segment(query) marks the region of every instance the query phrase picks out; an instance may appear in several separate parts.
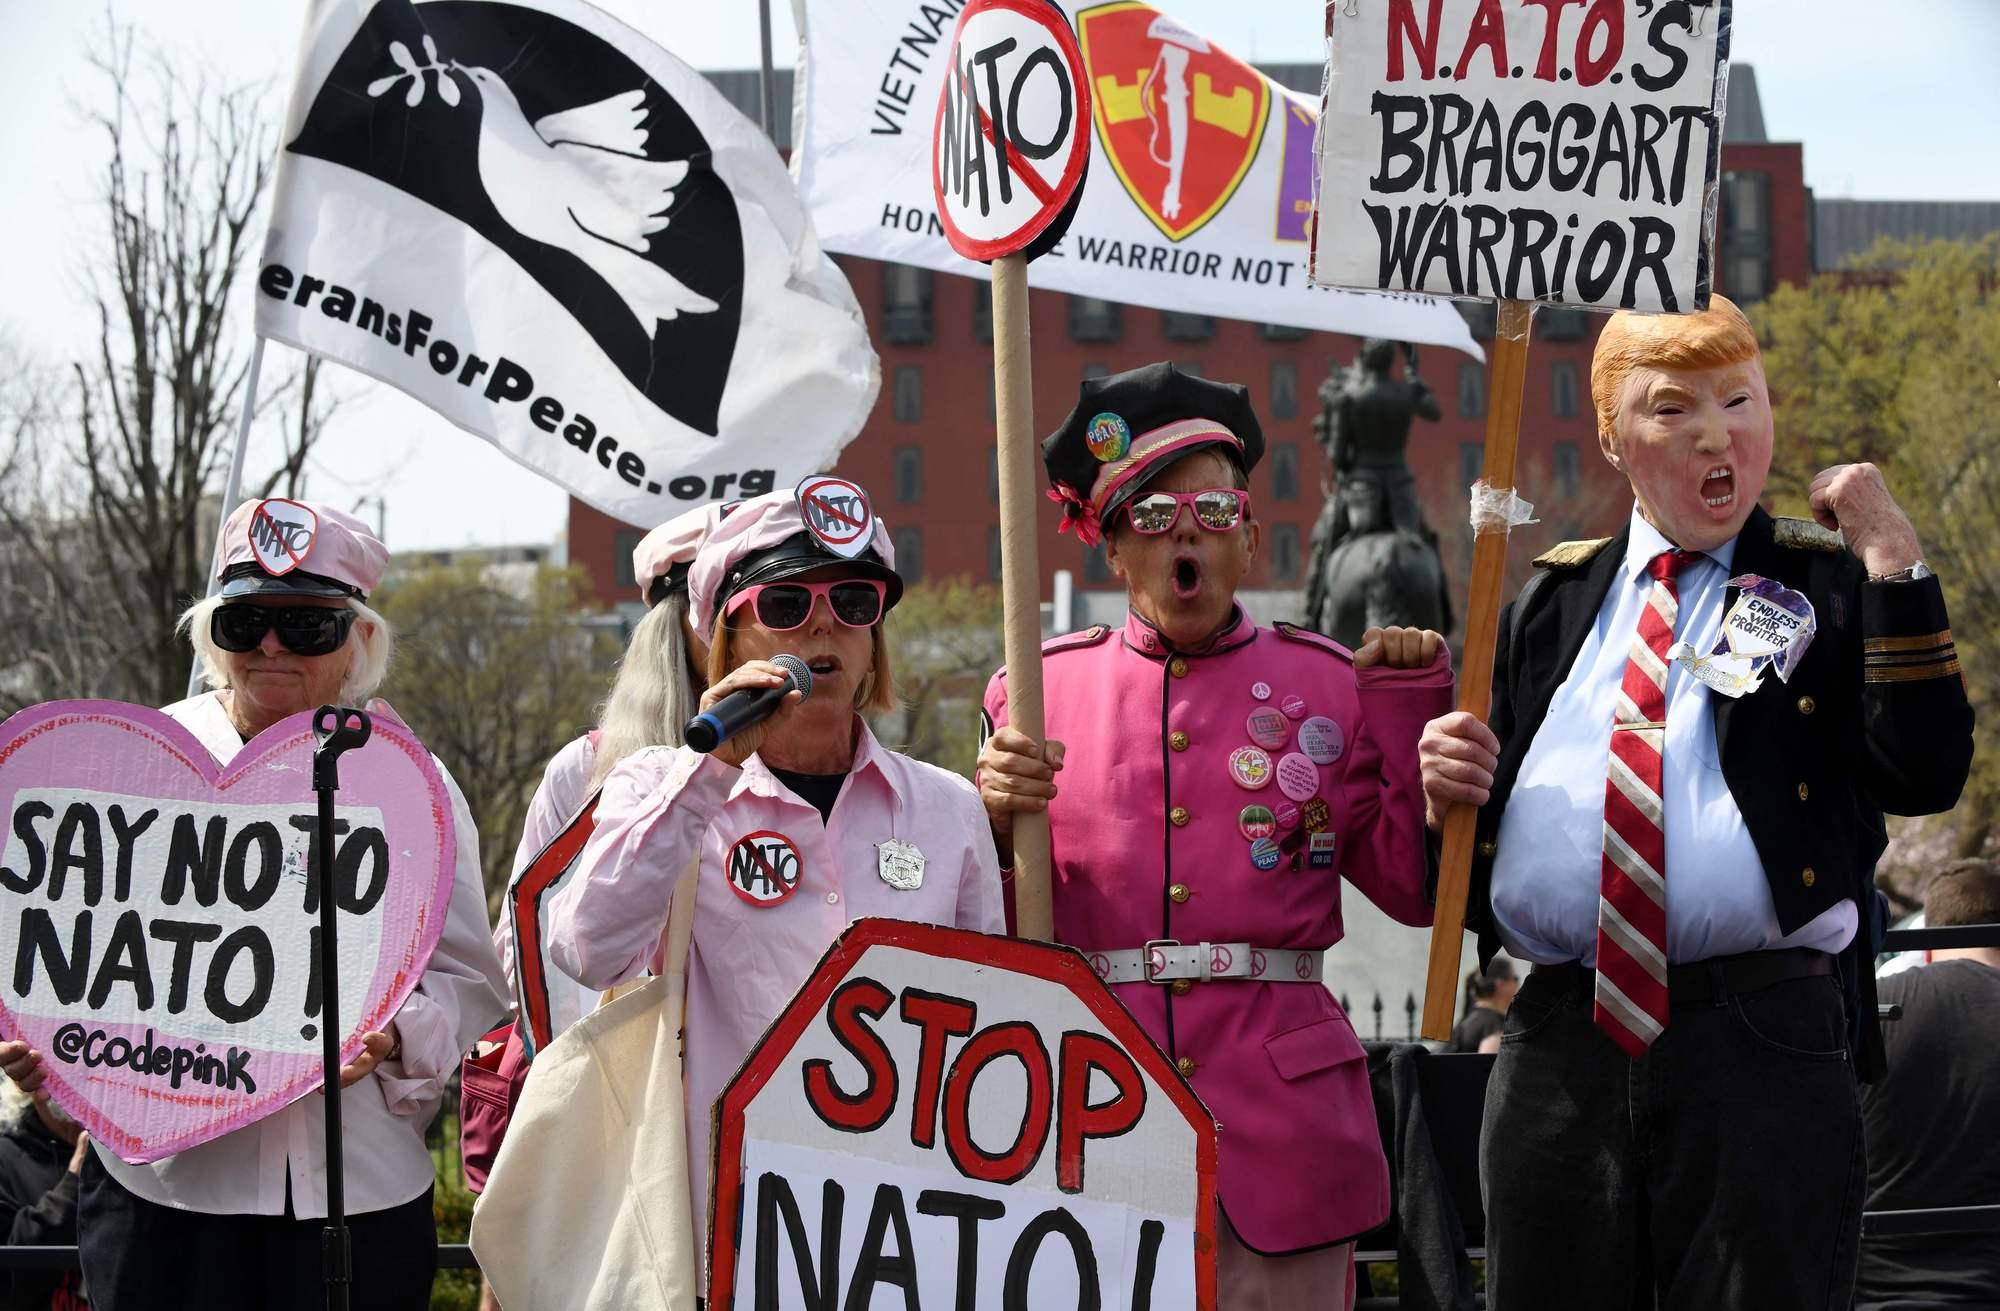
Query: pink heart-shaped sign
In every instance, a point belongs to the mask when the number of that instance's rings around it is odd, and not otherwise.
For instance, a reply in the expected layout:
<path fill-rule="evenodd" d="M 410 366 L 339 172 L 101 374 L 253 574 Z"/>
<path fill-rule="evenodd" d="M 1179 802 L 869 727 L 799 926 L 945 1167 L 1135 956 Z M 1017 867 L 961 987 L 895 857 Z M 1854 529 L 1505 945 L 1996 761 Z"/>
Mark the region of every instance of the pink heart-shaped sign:
<path fill-rule="evenodd" d="M 67 701 L 31 706 L 0 725 L 0 1031 L 43 1053 L 51 1094 L 102 1145 L 133 1164 L 157 1160 L 255 1122 L 322 1083 L 316 889 L 317 814 L 310 713 L 292 716 L 259 735 L 220 766 L 189 730 L 157 710 L 115 702 Z M 416 985 L 443 930 L 456 864 L 450 794 L 430 754 L 400 722 L 378 716 L 367 744 L 340 757 L 334 852 L 341 1060 L 352 1061 L 366 1032 L 383 1029 Z"/>

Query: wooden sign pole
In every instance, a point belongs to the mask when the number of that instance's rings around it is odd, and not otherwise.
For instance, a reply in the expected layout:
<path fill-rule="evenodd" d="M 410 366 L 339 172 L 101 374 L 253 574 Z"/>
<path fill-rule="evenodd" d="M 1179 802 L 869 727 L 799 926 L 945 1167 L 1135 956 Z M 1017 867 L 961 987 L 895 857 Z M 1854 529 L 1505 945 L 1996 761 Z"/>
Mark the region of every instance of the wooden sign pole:
<path fill-rule="evenodd" d="M 1457 804 L 1446 814 L 1421 1029 L 1424 1039 L 1449 1039 L 1460 986 L 1459 970 L 1478 808 Z M 1482 477 L 1487 486 L 1504 492 L 1513 486 L 1533 302 L 1506 299 L 1498 304 L 1496 341 L 1492 358 Z M 1486 721 L 1490 711 L 1493 669 L 1505 573 L 1508 526 L 1487 524 L 1476 531 L 1465 643 L 1459 681 L 1458 708 Z"/>
<path fill-rule="evenodd" d="M 1034 436 L 1026 258 L 1017 252 L 992 260 L 992 303 L 1008 715 L 1010 725 L 1037 742 L 1044 740 L 1045 727 L 1042 689 L 1040 596 L 1036 525 L 1040 464 Z M 1013 820 L 1013 876 L 1017 935 L 1024 938 L 1053 941 L 1050 839 L 1047 812 L 1018 813 Z"/>

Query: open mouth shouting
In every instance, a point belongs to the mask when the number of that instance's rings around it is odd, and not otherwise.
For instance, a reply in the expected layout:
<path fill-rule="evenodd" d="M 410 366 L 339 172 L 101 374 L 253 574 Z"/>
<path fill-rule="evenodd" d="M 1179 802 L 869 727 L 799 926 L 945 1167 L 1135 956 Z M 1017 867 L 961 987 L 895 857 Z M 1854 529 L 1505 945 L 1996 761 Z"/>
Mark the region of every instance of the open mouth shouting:
<path fill-rule="evenodd" d="M 816 680 L 837 676 L 842 666 L 840 659 L 832 654 L 823 654 L 811 658 L 805 662 Z"/>
<path fill-rule="evenodd" d="M 1704 505 L 1717 514 L 1726 514 L 1733 506 L 1736 495 L 1735 474 L 1730 466 L 1719 465 L 1709 469 L 1704 475 L 1700 487 L 1700 495 Z"/>
<path fill-rule="evenodd" d="M 1191 555 L 1176 556 L 1172 572 L 1173 590 L 1177 599 L 1184 601 L 1194 599 L 1201 592 L 1202 572 L 1199 561 Z"/>

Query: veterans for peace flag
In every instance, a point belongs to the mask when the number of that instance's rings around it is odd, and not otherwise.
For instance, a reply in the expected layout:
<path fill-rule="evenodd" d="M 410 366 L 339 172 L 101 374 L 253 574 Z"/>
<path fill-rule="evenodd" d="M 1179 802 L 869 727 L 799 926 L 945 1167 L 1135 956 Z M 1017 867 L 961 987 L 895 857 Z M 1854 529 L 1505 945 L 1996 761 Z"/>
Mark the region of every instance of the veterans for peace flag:
<path fill-rule="evenodd" d="M 820 247 L 791 179 L 767 138 L 703 79 L 653 42 L 581 1 L 314 0 L 309 9 L 284 132 L 272 221 L 257 281 L 257 331 L 392 383 L 611 516 L 650 527 L 695 502 L 768 492 L 827 466 L 861 427 L 878 392 L 879 370 L 853 291 Z"/>
<path fill-rule="evenodd" d="M 1298 96 L 1147 3 L 1079 4 L 1070 12 L 1091 88 L 1095 155 L 1069 233 L 1032 267 L 1032 282 L 1048 289 L 1145 306 L 1447 346 L 1480 356 L 1463 319 L 1448 302 L 1424 294 L 1331 292 L 1307 286 L 1306 257 L 1312 219 L 1318 100 Z M 931 179 L 932 126 L 947 72 L 957 4 L 937 0 L 792 0 L 801 40 L 792 167 L 816 228 L 830 250 L 983 278 L 984 268 L 953 253 L 936 210 Z"/>

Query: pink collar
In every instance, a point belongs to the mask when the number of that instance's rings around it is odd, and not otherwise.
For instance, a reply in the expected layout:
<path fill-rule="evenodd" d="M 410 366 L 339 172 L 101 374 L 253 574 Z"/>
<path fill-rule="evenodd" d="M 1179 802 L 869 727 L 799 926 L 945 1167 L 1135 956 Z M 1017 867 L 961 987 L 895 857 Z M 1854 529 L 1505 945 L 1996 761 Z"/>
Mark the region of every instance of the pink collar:
<path fill-rule="evenodd" d="M 1178 652 L 1160 631 L 1136 612 L 1128 610 L 1123 642 L 1131 649 L 1151 659 L 1163 659 L 1175 653 L 1199 656 L 1217 654 L 1235 649 L 1255 639 L 1257 629 L 1240 606 L 1233 603 L 1230 620 L 1217 635 L 1197 648 Z"/>

